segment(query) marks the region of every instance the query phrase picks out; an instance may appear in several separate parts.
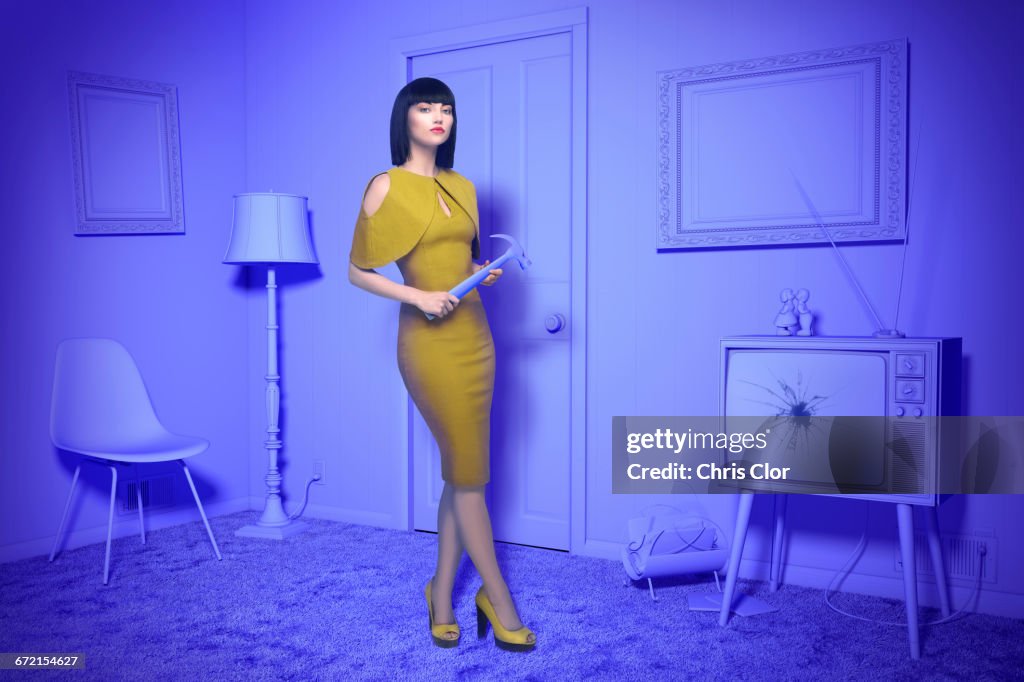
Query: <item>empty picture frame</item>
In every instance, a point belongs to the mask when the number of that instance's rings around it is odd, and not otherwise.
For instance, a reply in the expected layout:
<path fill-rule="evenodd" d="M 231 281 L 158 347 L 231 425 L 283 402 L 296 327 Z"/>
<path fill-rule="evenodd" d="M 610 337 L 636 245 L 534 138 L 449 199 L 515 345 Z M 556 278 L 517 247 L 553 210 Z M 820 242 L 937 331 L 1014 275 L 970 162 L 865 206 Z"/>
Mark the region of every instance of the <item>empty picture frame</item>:
<path fill-rule="evenodd" d="M 905 239 L 907 47 L 905 39 L 730 62 L 658 73 L 657 249 L 713 248 L 859 241 L 897 241 Z M 822 219 L 820 227 L 800 192 L 801 185 Z"/>
<path fill-rule="evenodd" d="M 76 234 L 184 233 L 184 222 L 176 89 L 173 85 L 72 71 L 68 73 L 72 151 L 77 217 Z"/>

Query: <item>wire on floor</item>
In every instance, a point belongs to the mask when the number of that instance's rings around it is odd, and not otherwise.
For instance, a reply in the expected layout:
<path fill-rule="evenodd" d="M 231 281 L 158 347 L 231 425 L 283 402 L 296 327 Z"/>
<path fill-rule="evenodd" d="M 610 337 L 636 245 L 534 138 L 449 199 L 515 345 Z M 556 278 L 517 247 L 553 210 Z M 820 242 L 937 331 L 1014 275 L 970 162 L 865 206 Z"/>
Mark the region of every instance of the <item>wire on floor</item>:
<path fill-rule="evenodd" d="M 865 621 L 884 625 L 899 626 L 907 626 L 908 622 L 885 621 L 869 618 L 845 611 L 833 604 L 830 597 L 839 591 L 833 587 L 839 582 L 840 574 L 844 577 L 852 570 L 853 565 L 866 545 L 868 531 L 866 522 L 864 531 L 857 546 L 851 554 L 845 565 L 837 571 L 825 592 L 825 602 L 832 610 L 843 615 Z M 949 622 L 958 617 L 974 599 L 980 591 L 981 579 L 984 572 L 984 559 L 988 548 L 983 544 L 979 546 L 979 562 L 978 575 L 974 591 L 959 610 L 938 620 L 919 623 L 920 626 L 936 625 Z"/>

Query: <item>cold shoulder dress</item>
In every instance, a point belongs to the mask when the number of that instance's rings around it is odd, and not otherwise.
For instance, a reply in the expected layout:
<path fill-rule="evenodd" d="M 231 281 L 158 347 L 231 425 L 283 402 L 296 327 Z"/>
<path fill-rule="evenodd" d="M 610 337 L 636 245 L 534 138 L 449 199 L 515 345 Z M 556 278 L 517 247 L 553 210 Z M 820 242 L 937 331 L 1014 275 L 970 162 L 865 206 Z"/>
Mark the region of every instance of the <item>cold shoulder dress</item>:
<path fill-rule="evenodd" d="M 400 304 L 397 349 L 398 366 L 405 385 L 440 447 L 442 479 L 454 485 L 482 485 L 489 482 L 489 440 L 495 364 L 494 345 L 487 317 L 478 291 L 474 289 L 446 316 L 428 320 L 422 311 L 410 304 Z M 437 177 L 420 175 L 396 166 L 387 171 L 391 186 L 379 209 L 369 217 L 360 206 L 349 259 L 356 266 L 368 270 L 395 261 L 407 285 L 426 291 L 447 291 L 473 273 L 473 259 L 479 258 L 479 221 L 475 189 L 470 181 L 454 171 L 443 168 Z M 450 218 L 439 203 L 439 195 L 452 212 Z"/>

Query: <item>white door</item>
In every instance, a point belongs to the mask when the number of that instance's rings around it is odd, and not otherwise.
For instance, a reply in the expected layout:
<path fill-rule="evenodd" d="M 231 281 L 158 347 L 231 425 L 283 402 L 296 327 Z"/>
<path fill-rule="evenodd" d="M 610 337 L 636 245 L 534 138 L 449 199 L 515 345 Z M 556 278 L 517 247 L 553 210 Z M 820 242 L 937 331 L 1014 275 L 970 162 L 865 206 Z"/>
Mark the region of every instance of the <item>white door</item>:
<path fill-rule="evenodd" d="M 446 82 L 455 94 L 458 118 L 455 169 L 476 185 L 481 222 L 481 260 L 494 259 L 506 251 L 507 241 L 489 238 L 492 233 L 508 233 L 520 241 L 533 264 L 527 271 L 506 263 L 503 276 L 494 287 L 479 287 L 495 341 L 496 374 L 491 427 L 491 480 L 487 492 L 495 540 L 569 550 L 571 394 L 571 300 L 572 57 L 570 33 L 558 33 L 430 54 L 413 58 L 411 78 L 431 76 Z M 437 445 L 414 405 L 411 434 L 413 453 L 413 521 L 416 529 L 436 530 L 437 505 L 442 486 Z"/>

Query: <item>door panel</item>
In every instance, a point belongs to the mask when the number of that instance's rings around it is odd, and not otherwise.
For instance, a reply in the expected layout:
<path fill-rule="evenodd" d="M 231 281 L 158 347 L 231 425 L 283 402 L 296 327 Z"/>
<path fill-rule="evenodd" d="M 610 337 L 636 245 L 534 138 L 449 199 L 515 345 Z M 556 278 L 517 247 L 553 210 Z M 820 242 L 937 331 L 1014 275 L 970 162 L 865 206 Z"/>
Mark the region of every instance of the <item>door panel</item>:
<path fill-rule="evenodd" d="M 491 484 L 487 487 L 494 539 L 560 549 L 569 549 L 571 308 L 571 38 L 567 32 L 421 56 L 412 60 L 412 77 L 433 76 L 445 81 L 455 93 L 458 119 L 455 169 L 476 184 L 481 221 L 481 262 L 498 257 L 507 249 L 507 241 L 489 238 L 492 233 L 509 233 L 522 244 L 533 265 L 527 271 L 506 263 L 503 276 L 494 287 L 479 287 L 495 341 L 496 371 L 491 434 Z M 414 527 L 436 531 L 437 504 L 442 487 L 437 446 L 417 410 L 412 405 L 413 489 Z"/>

